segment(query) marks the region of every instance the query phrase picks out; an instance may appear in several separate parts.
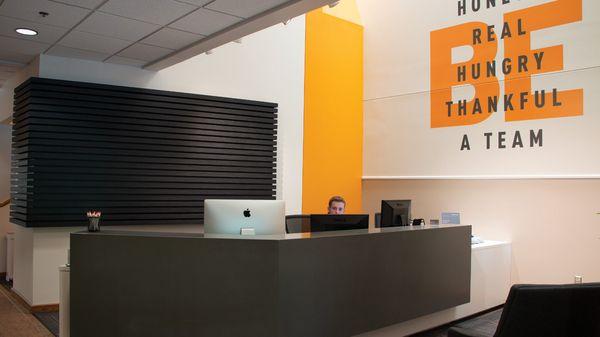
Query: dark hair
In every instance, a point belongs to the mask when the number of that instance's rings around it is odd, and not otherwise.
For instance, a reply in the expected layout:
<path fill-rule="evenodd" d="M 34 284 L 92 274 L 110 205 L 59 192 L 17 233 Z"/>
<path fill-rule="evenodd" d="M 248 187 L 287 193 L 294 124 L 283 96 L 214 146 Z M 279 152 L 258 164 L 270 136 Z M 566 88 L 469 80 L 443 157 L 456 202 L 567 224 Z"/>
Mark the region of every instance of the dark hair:
<path fill-rule="evenodd" d="M 344 198 L 340 196 L 334 196 L 329 199 L 328 207 L 331 207 L 332 203 L 335 202 L 342 202 L 345 206 L 346 204 L 346 202 Z"/>

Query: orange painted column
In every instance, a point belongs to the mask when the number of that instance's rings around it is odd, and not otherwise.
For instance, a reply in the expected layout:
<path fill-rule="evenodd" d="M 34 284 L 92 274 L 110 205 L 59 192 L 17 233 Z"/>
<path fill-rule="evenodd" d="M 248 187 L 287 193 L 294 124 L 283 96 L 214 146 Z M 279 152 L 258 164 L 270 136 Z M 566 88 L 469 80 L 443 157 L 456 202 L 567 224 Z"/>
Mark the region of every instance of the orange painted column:
<path fill-rule="evenodd" d="M 334 15 L 327 14 L 321 9 L 306 14 L 305 108 L 304 116 L 303 188 L 302 193 L 302 206 L 304 214 L 326 213 L 328 199 L 334 195 L 341 195 L 347 200 L 346 213 L 362 213 L 362 202 L 363 118 L 363 26 Z"/>

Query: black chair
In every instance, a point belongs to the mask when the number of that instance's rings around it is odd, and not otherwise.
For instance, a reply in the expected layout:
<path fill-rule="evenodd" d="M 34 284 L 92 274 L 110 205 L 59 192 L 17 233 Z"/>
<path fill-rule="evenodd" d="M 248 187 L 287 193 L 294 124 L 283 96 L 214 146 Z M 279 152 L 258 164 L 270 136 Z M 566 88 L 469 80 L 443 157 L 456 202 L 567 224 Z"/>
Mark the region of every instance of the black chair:
<path fill-rule="evenodd" d="M 310 215 L 287 215 L 285 221 L 286 229 L 286 233 L 296 233 L 309 232 L 311 231 L 310 222 Z"/>
<path fill-rule="evenodd" d="M 487 332 L 474 330 L 457 326 L 451 328 L 448 332 L 448 337 L 596 337 L 600 336 L 600 283 L 589 283 L 585 284 L 551 285 L 515 285 L 511 288 L 495 331 Z"/>

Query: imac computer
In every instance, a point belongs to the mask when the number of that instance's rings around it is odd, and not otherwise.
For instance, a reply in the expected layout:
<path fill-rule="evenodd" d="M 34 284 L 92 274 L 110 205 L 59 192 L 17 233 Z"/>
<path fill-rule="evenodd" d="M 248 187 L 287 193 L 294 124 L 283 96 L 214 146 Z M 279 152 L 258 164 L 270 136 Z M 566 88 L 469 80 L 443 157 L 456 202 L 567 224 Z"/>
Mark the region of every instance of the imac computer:
<path fill-rule="evenodd" d="M 368 228 L 369 216 L 368 214 L 344 215 L 329 215 L 313 214 L 310 216 L 311 228 L 311 232 L 333 231 L 340 230 L 366 229 Z"/>
<path fill-rule="evenodd" d="M 246 233 L 260 235 L 285 234 L 285 205 L 283 200 L 224 200 L 208 199 L 204 201 L 204 234 L 242 234 Z"/>
<path fill-rule="evenodd" d="M 381 207 L 381 214 L 380 227 L 405 226 L 410 225 L 411 213 L 411 200 L 382 200 Z"/>

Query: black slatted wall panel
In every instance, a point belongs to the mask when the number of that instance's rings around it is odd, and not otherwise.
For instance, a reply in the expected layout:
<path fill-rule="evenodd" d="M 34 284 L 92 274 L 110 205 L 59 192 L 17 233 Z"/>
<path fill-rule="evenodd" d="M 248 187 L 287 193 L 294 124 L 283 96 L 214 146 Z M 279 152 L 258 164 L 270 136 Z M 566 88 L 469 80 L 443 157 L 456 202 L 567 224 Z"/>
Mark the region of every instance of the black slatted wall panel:
<path fill-rule="evenodd" d="M 102 210 L 102 225 L 161 224 L 197 224 L 203 222 L 203 200 L 208 198 L 233 199 L 274 199 L 275 189 L 277 105 L 270 103 L 134 88 L 35 78 L 31 78 L 15 90 L 13 140 L 11 221 L 29 227 L 72 226 L 86 225 L 85 211 L 91 209 Z"/>

